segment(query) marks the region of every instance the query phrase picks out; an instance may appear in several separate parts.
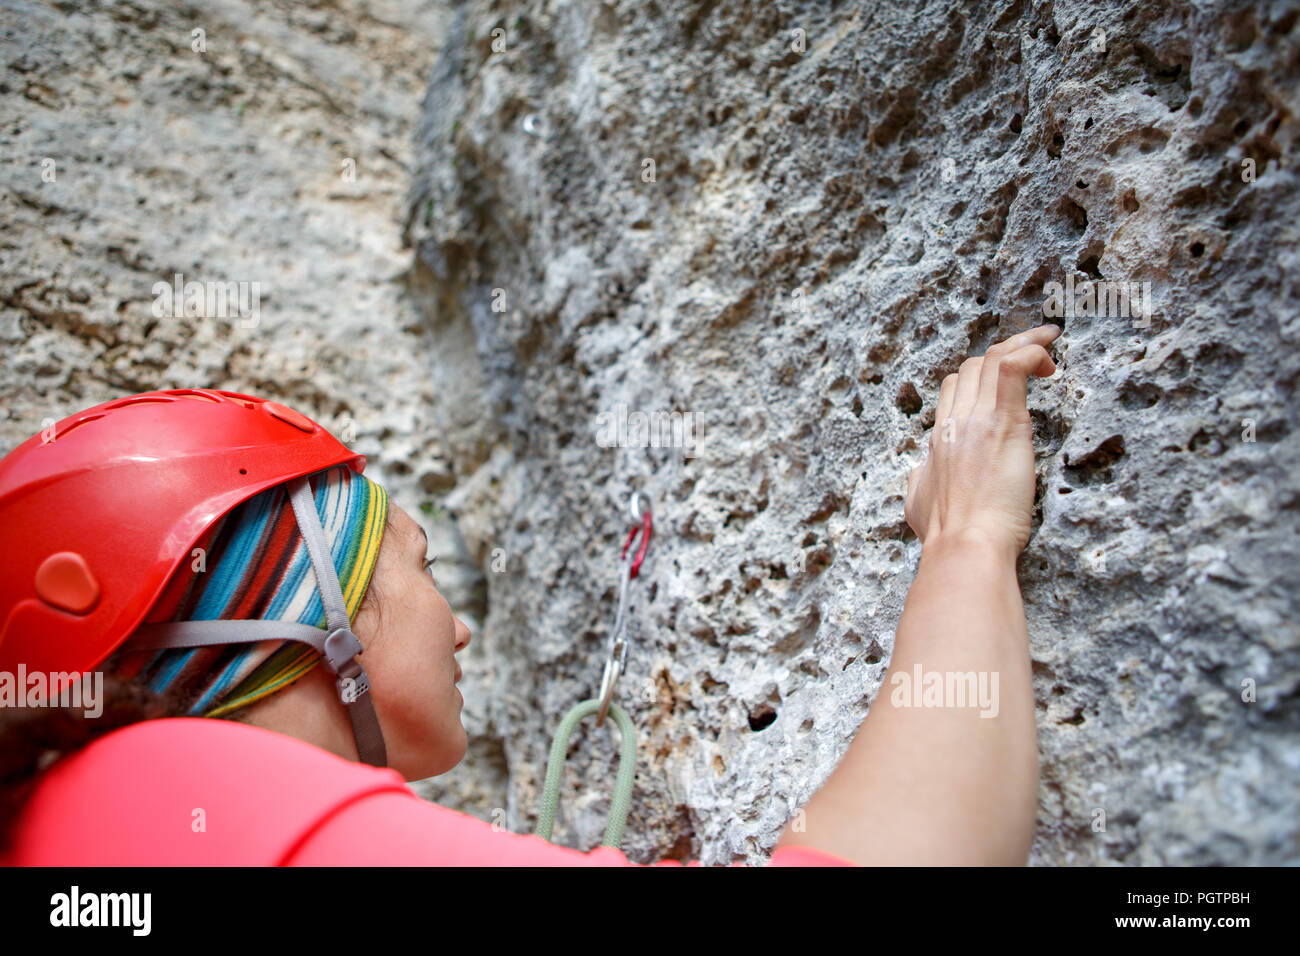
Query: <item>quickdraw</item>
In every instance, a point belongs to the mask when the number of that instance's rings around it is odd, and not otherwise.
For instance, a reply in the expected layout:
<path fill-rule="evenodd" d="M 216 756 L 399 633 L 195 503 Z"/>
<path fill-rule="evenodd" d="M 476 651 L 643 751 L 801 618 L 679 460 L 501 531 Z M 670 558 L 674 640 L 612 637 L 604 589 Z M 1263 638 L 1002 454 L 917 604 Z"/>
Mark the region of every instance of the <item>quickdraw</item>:
<path fill-rule="evenodd" d="M 562 720 L 550 750 L 536 835 L 550 841 L 558 801 L 559 787 L 569 739 L 577 724 L 592 713 L 597 715 L 596 725 L 601 726 L 607 713 L 613 716 L 620 733 L 620 754 L 617 779 L 602 845 L 620 848 L 635 775 L 636 749 L 635 729 L 629 716 L 613 699 L 619 677 L 625 672 L 628 647 L 626 632 L 629 585 L 637 576 L 645 556 L 652 530 L 652 512 L 647 502 L 643 509 L 640 494 L 634 492 L 628 507 L 634 524 L 620 552 L 620 576 L 619 599 L 615 622 L 611 631 L 598 696 L 581 702 L 569 711 Z M 639 535 L 640 541 L 635 553 L 631 554 L 631 548 Z"/>
<path fill-rule="evenodd" d="M 636 578 L 645 555 L 652 529 L 652 515 L 648 504 L 643 513 L 639 513 L 640 495 L 634 492 L 630 504 L 630 510 L 633 521 L 639 523 L 631 529 L 620 553 L 620 577 L 619 600 L 614 626 L 611 632 L 599 697 L 600 703 L 596 725 L 600 727 L 613 696 L 617 680 L 625 670 L 628 643 L 625 637 L 627 599 L 630 581 Z M 639 534 L 642 540 L 633 558 L 628 557 L 630 547 Z"/>

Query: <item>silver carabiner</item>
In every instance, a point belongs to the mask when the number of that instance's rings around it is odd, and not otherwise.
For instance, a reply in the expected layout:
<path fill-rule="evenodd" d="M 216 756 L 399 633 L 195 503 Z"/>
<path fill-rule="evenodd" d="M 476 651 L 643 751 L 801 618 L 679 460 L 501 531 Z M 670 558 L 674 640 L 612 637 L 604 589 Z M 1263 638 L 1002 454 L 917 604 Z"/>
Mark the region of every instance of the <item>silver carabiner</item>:
<path fill-rule="evenodd" d="M 601 704 L 597 714 L 596 727 L 601 725 L 612 700 L 616 683 L 625 669 L 628 647 L 628 643 L 624 635 L 627 600 L 630 581 L 631 560 L 629 556 L 621 561 L 621 566 L 618 607 L 615 621 L 608 644 L 607 655 L 601 682 L 600 698 Z"/>
<path fill-rule="evenodd" d="M 625 635 L 629 587 L 634 567 L 638 567 L 633 551 L 630 547 L 633 538 L 629 537 L 620 562 L 620 578 L 618 606 L 614 625 L 610 635 L 599 695 L 600 707 L 597 713 L 596 727 L 602 724 L 613 696 L 618 679 L 625 672 L 628 647 L 628 642 Z M 642 509 L 641 494 L 634 491 L 629 502 L 629 512 L 635 525 L 645 527 L 642 523 L 651 510 L 648 501 Z"/>

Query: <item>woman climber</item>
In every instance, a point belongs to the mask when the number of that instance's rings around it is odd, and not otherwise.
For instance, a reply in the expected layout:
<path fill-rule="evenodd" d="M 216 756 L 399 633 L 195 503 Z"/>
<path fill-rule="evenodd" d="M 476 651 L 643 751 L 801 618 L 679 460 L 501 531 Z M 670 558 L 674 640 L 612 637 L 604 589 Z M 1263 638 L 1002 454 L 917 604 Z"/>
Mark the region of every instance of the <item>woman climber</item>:
<path fill-rule="evenodd" d="M 471 640 L 429 575 L 425 532 L 361 472 L 365 462 L 305 416 L 276 403 L 230 392 L 183 389 L 132 396 L 88 409 L 35 436 L 0 460 L 0 534 L 7 572 L 0 576 L 0 679 L 0 770 L 0 859 L 11 865 L 630 865 L 619 849 L 569 850 L 418 799 L 404 783 L 449 771 L 466 752 L 456 656 Z M 884 685 L 843 761 L 780 838 L 770 865 L 1024 863 L 1033 831 L 1037 788 L 1037 754 L 1026 628 L 1014 564 L 1029 535 L 1035 481 L 1026 380 L 1056 371 L 1046 348 L 1060 330 L 1044 325 L 994 346 L 943 380 L 927 460 L 909 475 L 904 514 L 923 545 Z M 105 677 L 95 716 L 54 699 L 91 670 Z M 945 699 L 955 675 L 980 675 L 978 708 Z M 34 702 L 16 674 L 43 676 L 50 696 Z"/>

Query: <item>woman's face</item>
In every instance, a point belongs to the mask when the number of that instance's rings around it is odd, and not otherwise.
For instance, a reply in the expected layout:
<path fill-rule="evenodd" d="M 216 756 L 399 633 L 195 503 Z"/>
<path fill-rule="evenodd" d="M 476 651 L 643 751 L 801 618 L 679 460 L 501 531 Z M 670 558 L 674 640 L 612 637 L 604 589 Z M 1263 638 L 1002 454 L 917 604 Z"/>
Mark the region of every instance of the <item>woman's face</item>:
<path fill-rule="evenodd" d="M 411 781 L 449 771 L 464 757 L 468 741 L 460 717 L 464 701 L 457 684 L 462 674 L 455 655 L 470 643 L 469 628 L 455 616 L 437 588 L 431 572 L 425 569 L 427 538 L 422 528 L 404 510 L 389 501 L 389 520 L 370 585 L 374 600 L 366 600 L 352 624 L 364 650 L 359 659 L 370 677 L 371 693 L 386 745 L 389 766 Z"/>
<path fill-rule="evenodd" d="M 462 675 L 455 655 L 469 644 L 471 635 L 466 625 L 454 616 L 425 566 L 427 539 L 419 524 L 390 500 L 386 528 L 366 598 L 351 625 L 364 649 L 358 658 L 368 674 L 373 702 L 385 742 L 388 766 L 410 781 L 448 772 L 464 757 L 468 741 L 459 716 L 464 702 L 456 683 Z M 293 736 L 350 760 L 359 760 L 348 712 L 339 698 L 335 675 L 322 663 L 290 686 L 235 714 L 238 720 Z"/>

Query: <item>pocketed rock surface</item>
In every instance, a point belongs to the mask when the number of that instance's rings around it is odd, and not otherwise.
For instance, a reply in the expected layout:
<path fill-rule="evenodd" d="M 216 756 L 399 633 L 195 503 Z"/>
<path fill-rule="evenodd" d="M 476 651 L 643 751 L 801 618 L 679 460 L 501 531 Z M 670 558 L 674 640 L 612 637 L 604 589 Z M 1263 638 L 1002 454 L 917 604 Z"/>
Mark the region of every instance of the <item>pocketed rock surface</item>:
<path fill-rule="evenodd" d="M 764 861 L 786 822 L 834 769 L 872 703 L 888 704 L 884 673 L 921 546 L 902 518 L 906 475 L 926 449 L 940 380 L 997 339 L 1040 323 L 1051 283 L 1102 281 L 1151 290 L 1151 316 L 1063 315 L 1056 377 L 1030 385 L 1039 483 L 1033 537 L 1018 566 L 1030 633 L 1042 768 L 1033 864 L 1257 864 L 1300 860 L 1295 794 L 1300 791 L 1296 400 L 1300 299 L 1295 156 L 1300 9 L 1293 3 L 1113 3 L 872 4 L 624 2 L 433 5 L 214 3 L 39 4 L 0 2 L 0 219 L 0 447 L 10 448 L 53 418 L 132 391 L 203 385 L 275 397 L 349 437 L 380 478 L 433 532 L 439 583 L 476 634 L 464 658 L 468 759 L 419 792 L 519 833 L 533 830 L 553 730 L 568 707 L 596 692 L 618 595 L 617 563 L 632 489 L 652 500 L 655 534 L 630 599 L 628 670 L 617 693 L 637 727 L 640 757 L 624 849 L 633 860 Z M 588 721 L 573 734 L 554 839 L 584 850 L 599 844 L 614 780 L 617 733 Z M 259 322 L 153 315 L 153 285 L 179 272 L 198 279 L 261 282 Z M 674 447 L 643 446 L 638 413 L 675 420 Z M 608 423 L 626 415 L 632 427 L 611 444 Z M 208 53 L 191 51 L 193 28 L 206 29 Z"/>
<path fill-rule="evenodd" d="M 526 4 L 507 16 L 479 1 L 454 16 L 424 104 L 407 229 L 464 389 L 445 421 L 457 483 L 450 503 L 489 584 L 484 633 L 495 681 L 488 713 L 510 773 L 509 828 L 532 825 L 550 731 L 571 704 L 595 692 L 614 606 L 626 495 L 635 487 L 655 501 L 656 531 L 634 598 L 628 670 L 619 690 L 638 727 L 642 758 L 625 847 L 633 859 L 762 860 L 790 816 L 831 772 L 879 692 L 919 547 L 902 516 L 906 475 L 926 444 L 940 382 L 965 356 L 1044 320 L 1045 284 L 1105 280 L 1151 289 L 1151 317 L 1064 315 L 1055 378 L 1031 386 L 1039 484 L 1034 536 L 1021 561 L 1043 766 L 1034 864 L 1275 863 L 1297 859 L 1296 793 L 1300 791 L 1296 400 L 1300 303 L 1295 156 L 1300 41 L 1295 4 L 942 4 L 668 3 Z M 585 848 L 598 844 L 614 773 L 616 735 L 589 726 L 575 734 L 555 838 Z M 694 448 L 611 446 L 601 427 L 621 412 L 692 414 L 704 440 Z"/>

